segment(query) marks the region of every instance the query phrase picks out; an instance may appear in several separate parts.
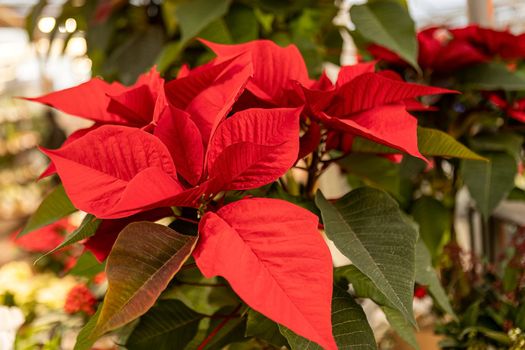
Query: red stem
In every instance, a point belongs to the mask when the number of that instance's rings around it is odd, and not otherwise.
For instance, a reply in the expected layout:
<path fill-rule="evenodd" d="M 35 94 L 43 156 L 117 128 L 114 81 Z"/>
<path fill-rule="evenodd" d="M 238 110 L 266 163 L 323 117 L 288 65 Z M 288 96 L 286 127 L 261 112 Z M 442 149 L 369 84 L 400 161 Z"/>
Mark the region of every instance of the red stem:
<path fill-rule="evenodd" d="M 236 308 L 235 310 L 216 326 L 213 330 L 203 341 L 196 350 L 203 350 L 205 347 L 217 334 L 232 318 L 236 318 L 232 315 L 234 315 L 238 312 L 241 307 L 240 303 Z"/>

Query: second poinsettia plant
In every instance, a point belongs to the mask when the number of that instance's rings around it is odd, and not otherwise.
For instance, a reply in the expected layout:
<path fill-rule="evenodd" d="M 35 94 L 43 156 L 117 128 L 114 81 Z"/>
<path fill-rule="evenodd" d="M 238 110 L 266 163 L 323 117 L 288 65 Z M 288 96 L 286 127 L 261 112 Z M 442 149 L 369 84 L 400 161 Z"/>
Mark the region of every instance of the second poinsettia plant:
<path fill-rule="evenodd" d="M 295 46 L 281 47 L 269 41 L 255 41 L 237 45 L 225 45 L 202 41 L 218 56 L 210 62 L 192 69 L 184 65 L 176 79 L 166 82 L 155 69 L 141 76 L 132 87 L 95 78 L 83 84 L 30 100 L 41 102 L 69 114 L 95 121 L 92 127 L 74 132 L 59 149 L 41 149 L 52 161 L 43 176 L 58 174 L 62 184 L 45 200 L 22 234 L 43 226 L 78 209 L 87 213 L 83 222 L 58 248 L 79 242 L 106 265 L 108 288 L 103 302 L 77 338 L 76 349 L 88 349 L 100 337 L 140 318 L 125 343 L 130 350 L 155 346 L 173 349 L 213 349 L 248 339 L 295 349 L 376 348 L 373 334 L 355 297 L 383 298 L 391 313 L 413 324 L 412 301 L 414 282 L 433 286 L 429 292 L 439 295 L 439 283 L 430 268 L 430 258 L 418 242 L 417 230 L 400 211 L 393 199 L 379 190 L 360 188 L 335 201 L 328 201 L 317 189 L 317 180 L 326 168 L 364 139 L 425 161 L 431 155 L 454 156 L 449 150 L 461 148 L 467 156 L 477 157 L 448 136 L 417 126 L 417 119 L 407 111 L 427 108 L 417 98 L 421 96 L 448 93 L 453 91 L 405 82 L 392 71 L 376 72 L 373 62 L 342 67 L 334 84 L 323 74 L 318 80 L 310 78 L 302 57 Z M 181 286 L 209 287 L 231 292 L 211 315 L 196 309 L 182 296 Z M 352 261 L 352 269 L 335 273 L 326 238 L 332 240 L 340 251 Z M 357 276 L 378 290 L 374 295 L 347 294 L 348 281 Z M 446 138 L 444 149 L 418 148 L 418 137 Z M 183 283 L 186 275 L 193 270 L 203 275 L 198 282 Z M 445 312 L 450 308 L 440 299 Z"/>

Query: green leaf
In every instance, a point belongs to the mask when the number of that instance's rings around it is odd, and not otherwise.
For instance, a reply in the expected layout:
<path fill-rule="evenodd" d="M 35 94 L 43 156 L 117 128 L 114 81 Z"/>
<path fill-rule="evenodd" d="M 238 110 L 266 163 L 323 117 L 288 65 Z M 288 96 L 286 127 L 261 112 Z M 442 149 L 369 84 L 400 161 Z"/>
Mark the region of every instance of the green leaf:
<path fill-rule="evenodd" d="M 203 316 L 189 308 L 185 304 L 178 300 L 162 300 L 142 316 L 138 324 L 129 337 L 126 344 L 126 348 L 130 350 L 150 350 L 152 349 L 159 350 L 184 349 L 187 344 L 191 341 L 196 334 L 201 320 Z"/>
<path fill-rule="evenodd" d="M 384 190 L 399 198 L 401 191 L 401 182 L 399 176 L 400 166 L 383 157 L 379 157 L 374 154 L 367 154 L 351 153 L 337 163 L 349 173 L 357 176 L 364 180 L 367 185 Z"/>
<path fill-rule="evenodd" d="M 389 49 L 397 54 L 414 67 L 419 70 L 417 61 L 418 49 L 414 23 L 407 10 L 398 3 L 390 1 L 376 1 L 376 2 L 360 5 L 355 5 L 350 8 L 350 14 L 352 21 L 355 25 L 358 32 L 366 39 L 372 42 Z"/>
<path fill-rule="evenodd" d="M 63 185 L 60 184 L 50 193 L 46 197 L 31 217 L 21 233 L 17 236 L 20 237 L 35 230 L 50 224 L 76 211 L 77 210 L 66 195 Z"/>
<path fill-rule="evenodd" d="M 164 73 L 177 59 L 183 50 L 185 44 L 179 41 L 175 41 L 166 44 L 163 48 L 156 60 L 157 68 L 160 72 Z"/>
<path fill-rule="evenodd" d="M 525 90 L 525 77 L 520 73 L 510 71 L 504 63 L 491 62 L 468 67 L 460 71 L 458 78 L 467 88 L 482 90 L 501 90 L 516 91 Z"/>
<path fill-rule="evenodd" d="M 511 156 L 515 157 L 516 161 L 519 162 L 521 154 L 522 147 L 524 139 L 521 135 L 510 133 L 501 132 L 493 135 L 481 135 L 471 138 L 469 141 L 470 146 L 475 149 L 479 151 L 498 152 L 505 152 Z"/>
<path fill-rule="evenodd" d="M 450 229 L 452 222 L 451 212 L 439 201 L 432 197 L 427 196 L 423 196 L 414 202 L 411 211 L 411 215 L 418 224 L 420 237 L 429 249 L 434 259 L 438 258 L 441 252 L 442 247 L 450 233 Z"/>
<path fill-rule="evenodd" d="M 190 1 L 185 1 L 178 4 L 175 12 L 180 28 L 182 35 L 182 41 L 186 41 L 196 36 L 202 30 L 210 24 L 225 15 L 228 11 L 231 1 L 232 0 L 217 0 L 213 1 L 205 0 L 194 0 Z"/>
<path fill-rule="evenodd" d="M 254 310 L 250 309 L 248 313 L 245 337 L 255 337 L 263 340 L 273 345 L 278 347 L 289 346 L 287 341 L 280 332 L 278 324 L 274 322 L 258 312 Z"/>
<path fill-rule="evenodd" d="M 81 224 L 77 229 L 67 236 L 61 244 L 45 254 L 40 257 L 37 261 L 46 256 L 58 250 L 70 245 L 78 242 L 94 235 L 102 221 L 91 214 L 87 214 L 83 220 Z"/>
<path fill-rule="evenodd" d="M 151 308 L 161 293 L 189 256 L 197 241 L 197 237 L 182 235 L 165 226 L 149 222 L 135 222 L 125 227 L 120 233 L 108 257 L 106 269 L 108 281 L 108 290 L 106 294 L 100 316 L 90 336 L 93 341 L 105 333 L 124 325 L 140 316 Z"/>
<path fill-rule="evenodd" d="M 80 331 L 76 339 L 76 344 L 75 342 L 74 350 L 87 350 L 91 349 L 96 340 L 92 337 L 92 333 L 94 330 L 100 315 L 101 309 L 103 308 L 103 304 L 101 303 L 98 308 L 96 312 L 89 320 Z"/>
<path fill-rule="evenodd" d="M 392 327 L 407 343 L 411 344 L 414 348 L 418 349 L 414 334 L 414 330 L 412 325 L 406 319 L 403 315 L 385 296 L 374 284 L 371 280 L 354 266 L 353 265 L 349 265 L 335 269 L 335 280 L 343 278 L 346 283 L 351 283 L 356 297 L 363 298 L 368 298 L 375 302 L 379 306 L 380 306 Z"/>
<path fill-rule="evenodd" d="M 398 310 L 385 306 L 381 306 L 381 309 L 384 313 L 390 325 L 401 338 L 406 342 L 414 349 L 419 350 L 420 348 L 417 342 L 412 325 L 408 322 Z"/>
<path fill-rule="evenodd" d="M 37 22 L 43 10 L 46 6 L 47 4 L 47 0 L 39 0 L 37 4 L 32 7 L 30 13 L 26 15 L 26 19 L 25 28 L 29 38 L 29 41 L 33 41 L 34 35 L 33 36 L 37 23 Z"/>
<path fill-rule="evenodd" d="M 517 165 L 514 157 L 506 153 L 490 152 L 483 155 L 491 161 L 489 162 L 477 162 L 469 160 L 464 160 L 461 167 L 461 171 L 465 185 L 467 186 L 472 197 L 476 202 L 478 207 L 486 220 L 501 200 L 505 198 L 514 186 L 514 178 L 517 172 Z"/>
<path fill-rule="evenodd" d="M 377 348 L 373 332 L 360 305 L 355 302 L 351 295 L 341 288 L 334 286 L 332 302 L 332 320 L 333 334 L 339 350 L 373 350 Z M 279 326 L 282 334 L 287 338 L 292 350 L 323 350 L 320 346 L 304 338 L 297 335 L 285 327 Z"/>
<path fill-rule="evenodd" d="M 236 43 L 240 43 L 258 39 L 259 35 L 259 23 L 253 9 L 244 5 L 235 3 L 231 7 L 224 19 L 228 27 L 230 33 L 233 39 Z"/>
<path fill-rule="evenodd" d="M 411 322 L 415 324 L 412 308 L 412 303 L 415 273 L 415 248 L 418 235 L 416 230 L 405 221 L 396 202 L 387 194 L 379 190 L 364 187 L 354 190 L 332 204 L 325 199 L 321 192 L 317 192 L 316 203 L 321 211 L 326 233 L 329 239 L 333 241 L 337 248 L 362 272 L 371 279 L 376 286 L 395 307 Z"/>
<path fill-rule="evenodd" d="M 450 315 L 456 317 L 456 316 L 451 306 L 447 295 L 441 284 L 439 279 L 432 265 L 430 253 L 429 252 L 423 241 L 419 240 L 416 249 L 416 283 L 427 286 L 428 290 L 432 295 L 441 309 Z"/>
<path fill-rule="evenodd" d="M 104 271 L 105 267 L 105 263 L 100 263 L 91 252 L 85 251 L 79 258 L 76 263 L 74 267 L 67 273 L 70 275 L 91 278 L 99 273 Z"/>
<path fill-rule="evenodd" d="M 418 148 L 422 154 L 429 157 L 436 156 L 465 159 L 480 160 L 487 160 L 471 150 L 446 133 L 439 130 L 430 128 L 418 127 L 417 133 L 418 135 Z M 352 152 L 385 154 L 398 153 L 402 153 L 399 151 L 363 138 L 356 138 L 352 146 Z"/>

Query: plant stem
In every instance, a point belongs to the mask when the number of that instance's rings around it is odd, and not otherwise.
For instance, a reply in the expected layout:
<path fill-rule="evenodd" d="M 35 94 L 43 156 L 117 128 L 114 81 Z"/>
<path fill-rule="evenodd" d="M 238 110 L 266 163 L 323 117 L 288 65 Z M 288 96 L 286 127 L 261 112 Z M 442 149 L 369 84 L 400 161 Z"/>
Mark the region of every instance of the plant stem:
<path fill-rule="evenodd" d="M 320 160 L 319 154 L 319 150 L 317 148 L 312 154 L 312 159 L 311 163 L 308 168 L 308 175 L 306 187 L 306 196 L 311 197 L 315 196 L 313 192 L 318 178 L 317 173 L 318 164 Z"/>
<path fill-rule="evenodd" d="M 175 218 L 178 220 L 179 220 L 191 223 L 198 224 L 199 224 L 199 221 L 198 221 L 191 219 L 181 216 L 176 216 L 175 214 Z"/>
<path fill-rule="evenodd" d="M 217 334 L 232 318 L 236 318 L 232 315 L 234 315 L 240 310 L 241 306 L 241 304 L 239 304 L 228 316 L 215 327 L 212 331 L 203 341 L 196 350 L 203 350 L 205 347 Z"/>

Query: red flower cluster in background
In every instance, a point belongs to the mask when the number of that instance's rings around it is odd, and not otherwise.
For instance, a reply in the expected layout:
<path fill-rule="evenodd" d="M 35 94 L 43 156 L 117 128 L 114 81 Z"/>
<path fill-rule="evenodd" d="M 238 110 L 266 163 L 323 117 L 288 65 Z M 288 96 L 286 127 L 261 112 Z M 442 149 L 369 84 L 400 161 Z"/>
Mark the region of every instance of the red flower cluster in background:
<path fill-rule="evenodd" d="M 497 94 L 493 93 L 488 96 L 491 103 L 503 111 L 509 116 L 521 122 L 525 123 L 525 98 L 518 99 L 512 103 L 509 102 Z"/>
<path fill-rule="evenodd" d="M 417 36 L 419 48 L 418 63 L 422 69 L 443 73 L 451 72 L 475 64 L 487 62 L 497 57 L 507 61 L 525 58 L 525 34 L 515 35 L 506 30 L 501 31 L 480 27 L 475 24 L 462 28 L 449 29 L 441 27 L 432 27 L 420 31 Z M 374 44 L 368 47 L 369 52 L 375 57 L 390 63 L 404 66 L 408 65 L 398 55 L 383 47 Z"/>
<path fill-rule="evenodd" d="M 79 86 L 32 99 L 71 114 L 93 120 L 95 126 L 74 133 L 58 150 L 43 150 L 53 161 L 45 176 L 57 172 L 71 201 L 77 208 L 104 219 L 97 234 L 89 239 L 86 245 L 97 251 L 100 260 L 106 257 L 120 229 L 130 222 L 167 216 L 162 209 L 170 206 L 198 208 L 203 215 L 199 225 L 199 240 L 193 255 L 204 276 L 222 275 L 249 306 L 327 349 L 337 349 L 331 328 L 332 264 L 329 251 L 317 229 L 318 218 L 306 210 L 283 200 L 256 198 L 244 199 L 218 208 L 209 205 L 215 196 L 223 191 L 253 189 L 274 182 L 288 171 L 298 159 L 318 150 L 326 134 L 333 133 L 364 137 L 421 158 L 417 145 L 417 120 L 406 110 L 421 108 L 415 97 L 452 91 L 403 82 L 390 72 L 375 73 L 374 64 L 363 64 L 341 68 L 336 84 L 332 84 L 324 74 L 318 81 L 310 79 L 303 58 L 295 46 L 282 48 L 271 42 L 262 40 L 239 45 L 223 45 L 204 42 L 218 56 L 212 61 L 193 70 L 183 66 L 177 78 L 166 83 L 154 68 L 129 87 L 95 78 Z M 278 285 L 269 295 L 267 285 Z M 294 255 L 293 251 L 301 251 L 301 257 Z M 78 295 L 86 294 L 79 286 Z M 284 256 L 288 264 L 281 264 Z"/>
<path fill-rule="evenodd" d="M 64 306 L 64 311 L 69 314 L 74 314 L 79 312 L 83 312 L 88 315 L 93 315 L 95 312 L 96 299 L 92 293 L 89 289 L 85 284 L 78 284 L 71 288 L 66 297 L 66 300 Z"/>

